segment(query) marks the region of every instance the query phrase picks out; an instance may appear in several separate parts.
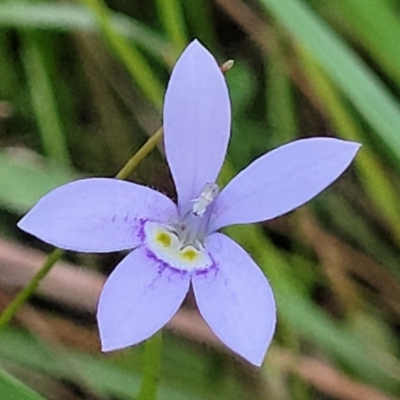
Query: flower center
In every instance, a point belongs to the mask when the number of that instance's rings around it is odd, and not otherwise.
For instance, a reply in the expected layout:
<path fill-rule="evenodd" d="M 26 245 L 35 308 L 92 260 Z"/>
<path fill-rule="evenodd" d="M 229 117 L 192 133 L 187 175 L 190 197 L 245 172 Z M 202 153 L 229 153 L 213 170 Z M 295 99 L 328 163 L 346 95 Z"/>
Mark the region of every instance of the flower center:
<path fill-rule="evenodd" d="M 144 226 L 145 238 L 145 242 L 149 250 L 156 258 L 174 268 L 180 270 L 188 271 L 203 270 L 210 268 L 213 264 L 211 257 L 205 250 L 204 245 L 204 240 L 207 234 L 212 205 L 219 192 L 218 186 L 214 183 L 207 183 L 204 187 L 199 197 L 191 201 L 190 208 L 184 212 L 180 219 L 177 223 L 170 225 L 159 224 L 155 222 L 147 221 Z"/>
<path fill-rule="evenodd" d="M 148 221 L 145 224 L 144 229 L 146 237 L 145 241 L 148 249 L 155 257 L 164 263 L 175 269 L 187 271 L 202 270 L 206 269 L 212 266 L 213 262 L 201 243 L 197 241 L 190 243 L 182 241 L 175 229 L 170 226 Z"/>

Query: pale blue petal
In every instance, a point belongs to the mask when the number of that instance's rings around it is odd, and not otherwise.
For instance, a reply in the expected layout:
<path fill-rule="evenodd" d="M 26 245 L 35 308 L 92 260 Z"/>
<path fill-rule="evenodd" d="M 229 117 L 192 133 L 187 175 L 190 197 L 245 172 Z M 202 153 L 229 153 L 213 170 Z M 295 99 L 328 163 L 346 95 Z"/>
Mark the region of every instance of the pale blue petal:
<path fill-rule="evenodd" d="M 262 272 L 246 252 L 232 240 L 220 233 L 214 233 L 206 239 L 206 250 L 210 253 L 217 265 L 216 269 L 211 269 L 206 273 L 198 273 L 193 276 L 192 283 L 199 311 L 207 323 L 217 336 L 231 349 L 254 365 L 260 366 L 263 360 L 274 333 L 276 322 L 276 309 L 273 294 L 270 286 Z"/>
<path fill-rule="evenodd" d="M 216 202 L 213 212 L 210 228 L 211 232 L 228 225 L 256 222 L 275 218 L 300 206 L 314 197 L 328 186 L 340 176 L 350 164 L 361 146 L 357 143 L 330 138 L 309 138 L 295 141 L 280 147 L 259 158 L 238 174 L 222 191 Z"/>
<path fill-rule="evenodd" d="M 86 252 L 107 252 L 133 248 L 141 243 L 141 228 L 145 219 L 149 219 L 159 222 L 168 222 L 178 216 L 175 204 L 168 198 L 162 194 L 146 187 L 132 183 L 114 179 L 100 178 L 93 178 L 72 182 L 57 188 L 41 198 L 38 202 L 18 224 L 19 228 L 57 247 L 65 249 Z"/>
<path fill-rule="evenodd" d="M 230 131 L 230 103 L 227 86 L 224 78 L 215 59 L 198 41 L 193 41 L 185 50 L 174 67 L 165 96 L 164 111 L 164 139 L 166 155 L 176 187 L 178 195 L 178 201 L 181 211 L 190 205 L 190 200 L 197 198 L 200 194 L 204 185 L 209 182 L 215 182 L 225 157 Z"/>
<path fill-rule="evenodd" d="M 152 257 L 147 255 L 147 251 L 144 247 L 140 247 L 128 255 L 116 268 L 107 280 L 103 288 L 98 305 L 97 317 L 101 341 L 103 351 L 109 351 L 119 349 L 136 344 L 148 338 L 165 325 L 174 315 L 184 299 L 190 285 L 190 278 L 188 273 L 173 270 L 157 261 Z"/>

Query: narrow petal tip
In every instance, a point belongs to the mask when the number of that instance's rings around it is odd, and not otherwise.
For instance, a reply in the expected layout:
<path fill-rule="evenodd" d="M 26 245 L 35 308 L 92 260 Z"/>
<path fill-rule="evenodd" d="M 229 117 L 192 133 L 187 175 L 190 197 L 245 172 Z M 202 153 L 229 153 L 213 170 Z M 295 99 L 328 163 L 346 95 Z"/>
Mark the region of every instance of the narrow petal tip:
<path fill-rule="evenodd" d="M 18 221 L 17 226 L 20 229 L 25 232 L 30 233 L 29 224 L 28 218 L 29 214 L 26 214 L 25 216 Z"/>
<path fill-rule="evenodd" d="M 106 345 L 100 338 L 101 342 L 101 351 L 104 352 L 109 352 L 119 350 L 123 348 L 125 347 L 118 346 L 116 345 L 112 345 L 108 343 Z M 125 346 L 128 347 L 129 345 Z"/>
<path fill-rule="evenodd" d="M 330 138 L 326 138 L 327 140 L 331 140 L 342 144 L 343 148 L 347 147 L 347 148 L 349 152 L 349 156 L 353 159 L 362 146 L 362 144 L 357 142 L 344 140 L 340 139 Z"/>
<path fill-rule="evenodd" d="M 183 57 L 192 59 L 195 63 L 198 62 L 200 67 L 202 62 L 206 57 L 207 59 L 211 57 L 213 58 L 209 51 L 196 39 L 195 39 L 188 45 L 184 51 L 181 56 L 181 58 Z"/>

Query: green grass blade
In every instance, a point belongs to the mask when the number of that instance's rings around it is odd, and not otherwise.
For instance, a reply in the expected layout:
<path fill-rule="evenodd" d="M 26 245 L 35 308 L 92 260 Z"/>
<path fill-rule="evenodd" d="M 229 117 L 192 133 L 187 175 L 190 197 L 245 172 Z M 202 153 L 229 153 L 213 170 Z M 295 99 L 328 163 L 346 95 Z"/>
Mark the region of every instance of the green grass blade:
<path fill-rule="evenodd" d="M 157 4 L 159 20 L 160 20 L 166 32 L 170 42 L 172 43 L 178 56 L 187 44 L 186 28 L 183 14 L 182 5 L 181 1 L 175 0 L 157 0 L 156 4 Z"/>
<path fill-rule="evenodd" d="M 54 91 L 52 82 L 45 59 L 45 55 L 41 48 L 40 35 L 23 33 L 22 36 L 24 49 L 23 52 L 23 61 L 27 78 L 32 104 L 39 127 L 42 145 L 44 151 L 47 156 L 56 162 L 66 165 L 70 163 L 66 140 L 63 132 L 61 120 L 59 116 L 58 107 Z"/>
<path fill-rule="evenodd" d="M 26 3 L 12 3 L 0 4 L 0 27 L 9 28 L 14 28 L 35 29 L 66 32 L 74 30 L 81 30 L 91 32 L 95 32 L 99 31 L 97 22 L 92 12 L 82 5 L 68 4 L 40 3 L 36 4 Z M 123 36 L 162 61 L 171 57 L 170 53 L 171 49 L 167 42 L 152 30 L 145 25 L 123 14 L 110 11 L 110 21 L 113 28 L 117 33 Z"/>
<path fill-rule="evenodd" d="M 297 132 L 297 127 L 296 112 L 292 89 L 292 84 L 290 78 L 287 73 L 285 65 L 284 53 L 276 31 L 270 31 L 271 38 L 274 42 L 272 49 L 271 57 L 268 59 L 266 75 L 267 75 L 267 85 L 268 89 L 266 94 L 267 98 L 267 113 L 269 130 L 268 139 L 270 146 L 274 147 L 294 139 Z"/>
<path fill-rule="evenodd" d="M 398 43 L 400 43 L 400 19 L 397 11 L 391 1 L 383 0 L 378 1 L 374 0 L 337 0 L 337 1 L 329 3 L 327 11 L 331 10 L 341 15 L 340 21 L 342 25 L 346 24 L 345 26 L 356 40 L 357 44 L 361 43 L 364 49 L 379 63 L 379 67 L 385 70 L 388 75 L 400 86 L 400 59 L 398 56 Z"/>
<path fill-rule="evenodd" d="M 377 132 L 381 139 L 397 158 L 400 162 L 400 136 L 399 132 L 400 122 L 400 110 L 397 102 L 393 95 L 386 89 L 382 83 L 333 30 L 302 0 L 261 0 L 261 2 L 292 35 L 294 39 L 310 51 L 312 55 L 342 92 L 346 94 L 356 108 Z"/>
<path fill-rule="evenodd" d="M 216 36 L 215 27 L 213 24 L 213 16 L 211 11 L 212 3 L 202 0 L 186 0 L 182 3 L 185 9 L 185 14 L 189 25 L 192 31 L 196 33 L 196 37 L 201 41 L 206 44 L 208 48 L 213 48 L 216 41 Z"/>
<path fill-rule="evenodd" d="M 155 400 L 157 396 L 158 386 L 160 376 L 162 352 L 163 343 L 162 332 L 160 331 L 144 342 L 145 350 L 143 358 L 143 374 L 141 386 L 137 399 L 138 400 Z"/>
<path fill-rule="evenodd" d="M 44 398 L 29 388 L 21 382 L 0 368 L 0 394 L 3 399 L 12 400 L 45 400 Z"/>
<path fill-rule="evenodd" d="M 110 46 L 117 56 L 122 62 L 136 83 L 143 93 L 152 104 L 161 110 L 164 89 L 158 78 L 153 72 L 146 60 L 138 50 L 134 47 L 121 35 L 115 30 L 111 22 L 109 10 L 102 0 L 81 0 L 93 13 L 96 17 L 104 37 L 108 42 Z"/>

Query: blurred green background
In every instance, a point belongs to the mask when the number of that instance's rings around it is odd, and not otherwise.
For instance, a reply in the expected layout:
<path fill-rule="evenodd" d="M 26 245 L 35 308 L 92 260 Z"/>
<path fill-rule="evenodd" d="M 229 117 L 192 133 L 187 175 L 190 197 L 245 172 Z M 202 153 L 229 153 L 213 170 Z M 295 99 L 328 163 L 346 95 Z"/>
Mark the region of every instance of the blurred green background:
<path fill-rule="evenodd" d="M 386 400 L 400 397 L 400 179 L 400 3 L 396 0 L 107 0 L 57 1 L 1 0 L 0 11 L 0 308 L 4 308 L 40 267 L 51 248 L 17 230 L 15 224 L 43 193 L 80 176 L 113 176 L 161 124 L 163 95 L 171 68 L 186 44 L 196 37 L 209 48 L 220 64 L 231 58 L 237 63 L 226 75 L 230 89 L 233 111 L 233 130 L 222 182 L 266 151 L 301 136 L 334 136 L 362 142 L 363 146 L 355 162 L 340 180 L 309 204 L 292 213 L 260 225 L 229 228 L 227 232 L 250 252 L 270 281 L 277 299 L 279 321 L 276 335 L 262 369 L 255 369 L 222 346 L 198 317 L 190 295 L 183 308 L 165 330 L 158 399 L 228 399 L 313 399 Z M 68 253 L 41 285 L 33 299 L 20 310 L 9 327 L 0 330 L 0 400 L 57 399 L 136 399 L 142 375 L 143 346 L 105 355 L 100 353 L 94 314 L 98 294 L 104 279 L 124 254 L 88 255 Z M 174 189 L 161 149 L 150 153 L 129 178 L 175 196 Z"/>

